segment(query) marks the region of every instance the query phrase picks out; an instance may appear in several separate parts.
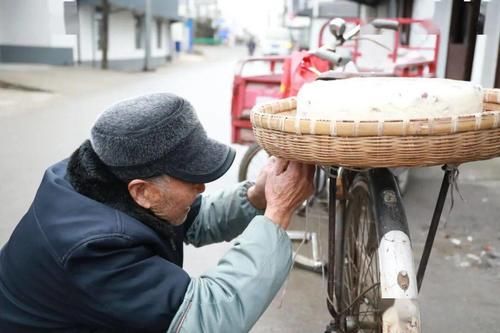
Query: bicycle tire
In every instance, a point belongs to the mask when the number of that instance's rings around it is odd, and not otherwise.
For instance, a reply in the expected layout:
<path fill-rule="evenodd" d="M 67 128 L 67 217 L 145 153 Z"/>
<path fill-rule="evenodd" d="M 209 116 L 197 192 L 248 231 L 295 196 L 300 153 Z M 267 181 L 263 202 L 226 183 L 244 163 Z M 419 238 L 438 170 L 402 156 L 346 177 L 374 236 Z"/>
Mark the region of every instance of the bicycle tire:
<path fill-rule="evenodd" d="M 248 179 L 248 173 L 250 165 L 255 157 L 262 149 L 262 147 L 255 143 L 253 143 L 253 144 L 249 146 L 244 155 L 240 163 L 238 175 L 238 181 L 240 182 L 244 181 Z"/>
<path fill-rule="evenodd" d="M 342 330 L 348 332 L 379 333 L 383 331 L 385 314 L 388 309 L 393 309 L 397 298 L 387 298 L 386 283 L 380 279 L 388 274 L 384 270 L 385 264 L 381 266 L 381 262 L 394 261 L 394 257 L 388 258 L 386 252 L 380 250 L 386 242 L 380 234 L 384 236 L 393 232 L 404 234 L 394 221 L 377 212 L 377 198 L 384 194 L 386 190 L 382 193 L 378 192 L 372 183 L 372 179 L 365 172 L 356 175 L 348 191 L 348 198 L 343 216 L 344 230 L 344 242 L 342 278 L 340 298 L 337 302 L 340 306 L 341 314 L 339 318 Z M 420 318 L 417 306 L 415 320 L 412 324 L 420 329 Z M 408 269 L 412 283 L 416 281 L 414 270 Z M 396 202 L 401 200 L 400 193 L 396 191 L 396 196 L 389 198 Z M 394 217 L 401 220 L 401 225 L 406 226 L 406 216 Z M 411 254 L 411 244 L 408 236 L 405 245 Z M 403 297 L 405 302 L 414 307 L 414 302 Z M 413 267 L 413 257 L 410 262 L 403 265 Z M 408 329 L 401 332 L 413 332 Z M 404 210 L 400 213 L 404 214 Z"/>

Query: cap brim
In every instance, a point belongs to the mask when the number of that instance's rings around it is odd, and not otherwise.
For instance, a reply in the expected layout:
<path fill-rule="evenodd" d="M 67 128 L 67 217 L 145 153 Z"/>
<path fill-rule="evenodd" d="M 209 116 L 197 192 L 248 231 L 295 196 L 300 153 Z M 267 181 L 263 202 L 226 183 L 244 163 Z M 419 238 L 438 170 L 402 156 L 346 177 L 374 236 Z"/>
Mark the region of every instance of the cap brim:
<path fill-rule="evenodd" d="M 223 176 L 229 169 L 234 161 L 236 153 L 234 149 L 229 146 L 207 137 L 202 140 L 199 138 L 193 138 L 177 149 L 169 155 L 176 155 L 175 164 L 167 163 L 165 173 L 178 179 L 193 183 L 209 183 Z"/>

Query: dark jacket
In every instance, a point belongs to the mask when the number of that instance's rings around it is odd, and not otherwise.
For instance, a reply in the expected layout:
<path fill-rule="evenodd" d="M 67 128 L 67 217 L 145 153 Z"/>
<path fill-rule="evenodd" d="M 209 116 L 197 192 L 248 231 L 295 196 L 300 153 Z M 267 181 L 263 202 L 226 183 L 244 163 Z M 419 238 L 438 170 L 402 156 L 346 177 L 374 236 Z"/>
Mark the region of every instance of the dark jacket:
<path fill-rule="evenodd" d="M 190 280 L 186 272 L 182 268 L 182 242 L 186 231 L 190 226 L 197 210 L 189 216 L 185 224 L 179 227 L 169 226 L 168 230 L 155 230 L 154 219 L 150 216 L 148 226 L 132 217 L 145 213 L 134 208 L 126 213 L 110 206 L 124 207 L 123 201 L 103 204 L 74 190 L 67 175 L 67 160 L 51 167 L 46 171 L 33 203 L 0 253 L 0 332 L 79 331 L 86 331 L 114 329 L 122 332 L 138 330 L 143 331 L 161 331 L 167 328 L 181 303 Z M 97 182 L 94 189 L 102 193 L 102 185 Z"/>

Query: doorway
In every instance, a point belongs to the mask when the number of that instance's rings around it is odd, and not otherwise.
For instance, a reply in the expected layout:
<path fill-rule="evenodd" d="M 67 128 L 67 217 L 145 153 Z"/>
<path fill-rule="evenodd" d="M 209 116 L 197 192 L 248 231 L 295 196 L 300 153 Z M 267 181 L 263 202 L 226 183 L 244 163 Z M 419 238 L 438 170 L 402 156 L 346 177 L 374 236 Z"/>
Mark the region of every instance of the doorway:
<path fill-rule="evenodd" d="M 453 1 L 448 48 L 445 77 L 450 79 L 463 80 L 467 81 L 471 79 L 473 60 L 478 29 L 478 22 L 480 11 L 481 0 L 472 0 L 467 2 L 463 1 Z"/>

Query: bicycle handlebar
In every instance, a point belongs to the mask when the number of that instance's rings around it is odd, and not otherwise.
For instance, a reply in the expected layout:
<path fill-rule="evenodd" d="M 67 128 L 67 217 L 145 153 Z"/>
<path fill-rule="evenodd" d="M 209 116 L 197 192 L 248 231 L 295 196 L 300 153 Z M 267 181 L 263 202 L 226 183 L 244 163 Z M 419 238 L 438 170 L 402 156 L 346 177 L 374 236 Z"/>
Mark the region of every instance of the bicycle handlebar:
<path fill-rule="evenodd" d="M 379 29 L 399 30 L 399 22 L 395 20 L 391 19 L 385 19 L 378 18 L 376 19 L 372 20 L 370 24 L 376 28 Z"/>
<path fill-rule="evenodd" d="M 336 23 L 335 30 L 338 33 L 333 35 L 335 39 L 334 43 L 330 48 L 321 46 L 310 53 L 324 60 L 328 61 L 334 65 L 339 66 L 347 64 L 352 58 L 350 55 L 340 55 L 336 52 L 336 48 L 343 45 L 346 41 L 355 40 L 368 40 L 387 50 L 392 51 L 391 49 L 379 42 L 366 36 L 356 37 L 360 33 L 361 27 L 359 23 L 352 29 L 346 32 L 345 31 L 345 26 L 339 27 L 339 22 L 334 20 L 340 20 L 338 19 L 332 19 L 329 24 L 334 21 Z M 399 22 L 391 19 L 376 19 L 369 23 L 378 29 L 382 29 L 399 30 Z M 320 33 L 324 30 L 323 27 Z"/>
<path fill-rule="evenodd" d="M 327 61 L 336 66 L 342 66 L 346 64 L 351 60 L 351 56 L 347 54 L 343 55 L 341 55 L 334 50 L 325 48 L 319 48 L 315 50 L 310 53 L 313 54 L 319 58 Z"/>

